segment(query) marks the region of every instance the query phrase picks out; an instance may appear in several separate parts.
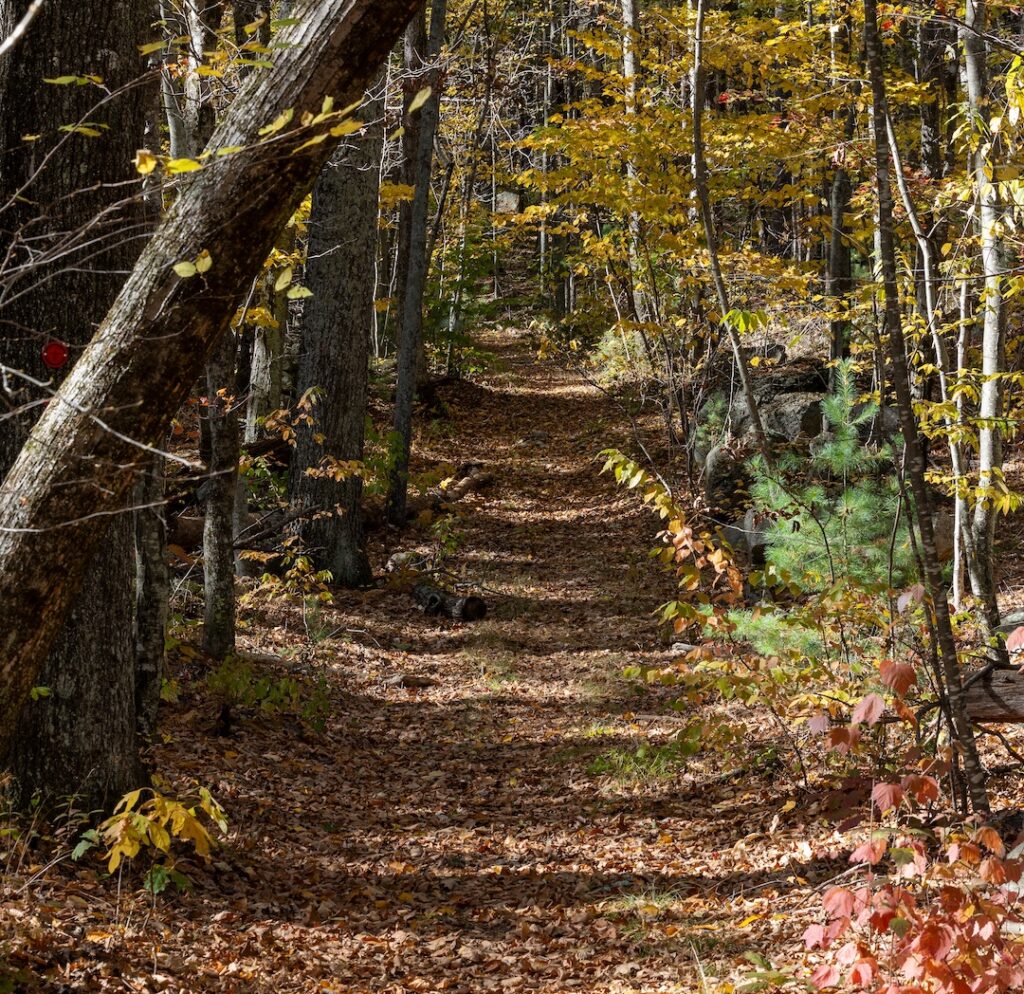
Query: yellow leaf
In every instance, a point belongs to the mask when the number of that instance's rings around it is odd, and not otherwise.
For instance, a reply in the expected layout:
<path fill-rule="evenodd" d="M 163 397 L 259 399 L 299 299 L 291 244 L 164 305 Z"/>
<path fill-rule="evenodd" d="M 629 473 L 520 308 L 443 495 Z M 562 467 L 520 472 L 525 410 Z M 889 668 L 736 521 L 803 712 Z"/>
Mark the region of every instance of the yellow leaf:
<path fill-rule="evenodd" d="M 212 257 L 208 250 L 203 250 L 196 259 L 195 264 L 195 268 L 198 273 L 203 274 L 207 272 L 211 269 L 213 262 Z"/>
<path fill-rule="evenodd" d="M 331 129 L 330 134 L 335 137 L 344 137 L 360 130 L 363 126 L 362 122 L 354 118 L 350 118 Z"/>
<path fill-rule="evenodd" d="M 186 173 L 198 170 L 202 168 L 201 163 L 191 158 L 177 158 L 167 162 L 165 168 L 168 173 L 173 175 L 175 174 Z"/>
<path fill-rule="evenodd" d="M 290 108 L 281 113 L 272 123 L 260 129 L 258 133 L 261 136 L 266 136 L 274 134 L 280 131 L 290 123 L 294 116 L 294 109 Z"/>
<path fill-rule="evenodd" d="M 312 292 L 308 287 L 298 286 L 288 290 L 287 297 L 292 300 L 309 298 L 313 296 Z"/>
<path fill-rule="evenodd" d="M 141 149 L 137 151 L 135 159 L 135 165 L 137 172 L 143 175 L 149 175 L 155 170 L 158 160 L 152 153 L 145 149 Z"/>
<path fill-rule="evenodd" d="M 139 46 L 138 47 L 140 54 L 147 55 L 160 50 L 164 47 L 164 40 L 158 40 Z"/>
<path fill-rule="evenodd" d="M 797 805 L 795 800 L 790 799 L 782 806 L 781 811 L 782 813 L 786 813 L 795 809 Z"/>
<path fill-rule="evenodd" d="M 181 278 L 189 278 L 197 274 L 197 269 L 194 263 L 186 261 L 176 263 L 173 267 L 174 272 Z"/>
<path fill-rule="evenodd" d="M 283 269 L 276 279 L 274 286 L 274 291 L 279 292 L 289 286 L 293 277 L 293 268 L 289 266 Z"/>
<path fill-rule="evenodd" d="M 425 87 L 417 93 L 410 104 L 408 113 L 413 114 L 424 105 L 430 97 L 432 91 L 431 87 Z"/>

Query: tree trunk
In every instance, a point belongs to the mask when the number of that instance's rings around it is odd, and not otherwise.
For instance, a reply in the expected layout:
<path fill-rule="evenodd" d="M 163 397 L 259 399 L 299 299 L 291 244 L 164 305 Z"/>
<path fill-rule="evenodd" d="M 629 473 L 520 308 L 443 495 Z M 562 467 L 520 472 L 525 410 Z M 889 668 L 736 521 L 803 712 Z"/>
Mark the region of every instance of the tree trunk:
<path fill-rule="evenodd" d="M 269 251 L 276 236 L 308 191 L 336 144 L 328 135 L 336 120 L 303 124 L 303 114 L 319 115 L 328 94 L 343 108 L 362 93 L 416 7 L 417 0 L 323 0 L 298 6 L 299 21 L 285 29 L 275 68 L 249 77 L 210 143 L 215 149 L 243 146 L 244 152 L 211 157 L 202 170 L 189 174 L 154 237 L 150 240 L 98 332 L 39 421 L 0 489 L 0 714 L 0 755 L 8 750 L 15 715 L 37 682 L 43 661 L 67 615 L 110 514 L 122 509 L 141 462 L 164 434 Z M 195 259 L 205 249 L 214 263 L 202 277 L 182 277 L 173 268 L 179 261 Z M 285 122 L 263 139 L 257 132 L 279 120 Z M 75 16 L 76 42 L 81 48 L 81 22 Z M 326 134 L 328 139 L 311 145 L 308 140 Z"/>
<path fill-rule="evenodd" d="M 164 458 L 154 455 L 136 487 L 137 509 L 135 516 L 136 538 L 136 597 L 135 630 L 136 656 L 135 697 L 138 726 L 144 733 L 151 734 L 155 731 L 164 671 L 166 631 L 170 596 L 170 572 L 166 556 L 167 532 L 164 505 Z"/>
<path fill-rule="evenodd" d="M 208 403 L 207 414 L 210 437 L 210 453 L 207 467 L 208 477 L 203 486 L 206 494 L 203 542 L 203 559 L 205 603 L 203 649 L 219 660 L 235 649 L 235 563 L 234 540 L 236 522 L 235 507 L 238 494 L 239 430 L 234 395 L 236 342 L 231 332 L 223 336 L 206 367 Z"/>
<path fill-rule="evenodd" d="M 926 480 L 926 465 L 913 408 L 898 288 L 893 217 L 893 202 L 889 169 L 890 152 L 886 135 L 887 105 L 877 22 L 877 0 L 864 0 L 866 60 L 871 81 L 873 118 L 875 123 L 875 161 L 878 207 L 878 227 L 879 257 L 884 293 L 884 329 L 888 336 L 892 380 L 907 454 L 907 470 L 914 498 L 926 586 L 933 614 L 941 671 L 954 736 L 963 761 L 970 798 L 976 811 L 989 810 L 985 771 L 980 759 L 966 706 L 962 676 L 953 635 L 946 591 L 935 541 L 930 494 Z"/>
<path fill-rule="evenodd" d="M 43 405 L 67 370 L 47 368 L 43 349 L 57 353 L 65 344 L 68 364 L 75 361 L 116 296 L 125 271 L 136 259 L 147 223 L 140 200 L 126 199 L 122 183 L 135 175 L 130 163 L 144 132 L 150 89 L 136 84 L 145 67 L 137 48 L 145 40 L 150 17 L 136 2 L 44 5 L 15 54 L 0 62 L 0 230 L 1 251 L 10 252 L 0 279 L 0 362 L 10 370 L 4 377 L 3 406 L 14 416 L 0 420 L 0 473 L 8 472 Z M 49 693 L 26 705 L 13 729 L 16 745 L 7 758 L 16 778 L 18 799 L 26 803 L 35 795 L 78 796 L 84 806 L 104 806 L 138 783 L 142 775 L 136 747 L 132 565 L 132 515 L 125 513 L 96 525 L 104 546 L 86 569 L 83 587 L 46 662 L 32 680 Z M 112 92 L 129 82 L 137 85 L 104 104 L 98 87 L 45 84 L 41 80 L 65 74 L 96 74 Z M 24 14 L 28 0 L 0 0 L 0 37 Z M 110 126 L 97 137 L 55 130 L 86 118 Z M 37 141 L 25 142 L 23 135 L 53 128 Z M 19 625 L 0 611 L 15 638 Z M 13 723 L 14 707 L 4 715 L 5 725 Z"/>
<path fill-rule="evenodd" d="M 295 505 L 323 509 L 303 527 L 303 536 L 318 568 L 330 570 L 335 583 L 348 587 L 366 586 L 372 578 L 363 540 L 362 477 L 358 472 L 341 481 L 331 475 L 331 464 L 363 460 L 368 386 L 368 357 L 375 291 L 375 258 L 378 224 L 380 167 L 383 143 L 381 78 L 359 115 L 369 126 L 365 132 L 348 140 L 321 175 L 315 187 L 310 218 L 306 283 L 313 296 L 306 301 L 303 314 L 298 393 L 319 388 L 312 426 L 301 426 L 292 460 L 292 500 Z"/>
<path fill-rule="evenodd" d="M 719 261 L 717 232 L 711 203 L 703 135 L 703 118 L 705 95 L 705 72 L 703 64 L 703 47 L 706 0 L 697 0 L 694 42 L 693 98 L 693 131 L 695 183 L 706 239 L 710 267 L 721 314 L 720 320 L 725 327 L 732 347 L 735 365 L 759 450 L 766 466 L 770 469 L 773 462 L 752 385 L 750 373 L 737 331 L 728 315 L 731 310 L 728 293 Z"/>
<path fill-rule="evenodd" d="M 393 524 L 401 525 L 405 523 L 412 431 L 413 405 L 422 344 L 424 290 L 429 262 L 426 255 L 430 186 L 433 158 L 433 148 L 440 110 L 440 74 L 436 64 L 443 46 L 446 16 L 446 0 L 432 0 L 430 33 L 427 45 L 427 59 L 434 67 L 420 85 L 431 87 L 432 93 L 420 111 L 419 132 L 416 148 L 414 196 L 411 207 L 408 253 L 401 311 L 394 424 L 396 442 L 388 498 L 388 518 Z"/>
<path fill-rule="evenodd" d="M 1005 316 L 1003 275 L 1011 268 L 1002 234 L 1004 211 L 994 173 L 1000 143 L 998 134 L 990 133 L 986 67 L 987 47 L 983 35 L 986 29 L 987 15 L 985 0 L 968 0 L 963 37 L 969 106 L 976 125 L 983 131 L 983 140 L 972 156 L 971 164 L 979 206 L 984 291 L 981 302 L 983 321 L 981 394 L 979 408 L 979 469 L 978 492 L 971 529 L 975 552 L 967 561 L 972 591 L 979 605 L 984 634 L 990 640 L 994 639 L 999 624 L 994 571 L 994 542 L 997 511 L 996 498 L 1005 488 L 1002 473 L 1002 388 L 999 374 L 1005 371 Z"/>

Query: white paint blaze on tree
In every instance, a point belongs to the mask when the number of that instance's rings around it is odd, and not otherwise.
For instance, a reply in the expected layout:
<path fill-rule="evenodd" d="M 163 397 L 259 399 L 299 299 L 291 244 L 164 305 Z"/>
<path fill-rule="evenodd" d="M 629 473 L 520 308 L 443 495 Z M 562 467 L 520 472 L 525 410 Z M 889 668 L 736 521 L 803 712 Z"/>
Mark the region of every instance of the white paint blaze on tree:
<path fill-rule="evenodd" d="M 5 751 L 14 715 L 30 690 L 79 584 L 90 554 L 110 514 L 121 512 L 138 470 L 164 432 L 232 316 L 241 292 L 257 273 L 276 236 L 308 191 L 338 142 L 330 132 L 339 122 L 336 116 L 318 120 L 329 97 L 339 109 L 357 101 L 417 7 L 419 0 L 308 0 L 294 8 L 295 21 L 281 37 L 281 51 L 274 68 L 250 78 L 209 143 L 213 153 L 200 171 L 193 173 L 140 258 L 96 336 L 37 425 L 0 490 L 0 696 L 0 752 Z M 185 275 L 204 251 L 212 262 L 204 272 Z"/>

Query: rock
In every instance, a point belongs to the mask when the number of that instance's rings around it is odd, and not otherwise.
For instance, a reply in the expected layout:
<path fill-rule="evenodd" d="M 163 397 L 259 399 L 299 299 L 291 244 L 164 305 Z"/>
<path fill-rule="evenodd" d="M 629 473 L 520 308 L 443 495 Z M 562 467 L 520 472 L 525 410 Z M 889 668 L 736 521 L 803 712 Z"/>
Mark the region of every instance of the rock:
<path fill-rule="evenodd" d="M 753 387 L 756 401 L 763 402 L 779 395 L 793 393 L 823 393 L 829 390 L 829 371 L 824 365 L 804 362 L 780 365 L 755 375 Z"/>
<path fill-rule="evenodd" d="M 757 566 L 765 565 L 771 519 L 766 515 L 751 508 L 746 513 L 743 523 L 751 564 Z"/>
<path fill-rule="evenodd" d="M 707 504 L 713 508 L 739 510 L 746 505 L 750 478 L 743 461 L 737 457 L 724 446 L 717 446 L 708 453 L 704 468 L 704 491 Z"/>
<path fill-rule="evenodd" d="M 1024 626 L 1024 609 L 1017 609 L 1008 613 L 1002 617 L 1002 621 L 997 630 L 1004 635 L 1012 634 L 1018 628 Z"/>
<path fill-rule="evenodd" d="M 875 414 L 857 427 L 858 435 L 863 441 L 883 441 L 891 439 L 900 432 L 900 421 L 898 411 L 887 405 L 881 405 Z M 851 416 L 855 419 L 860 417 L 869 406 L 869 402 L 862 402 L 855 405 L 851 410 Z"/>
<path fill-rule="evenodd" d="M 782 394 L 761 405 L 761 415 L 766 433 L 785 441 L 793 441 L 799 438 L 811 439 L 821 434 L 824 423 L 821 403 L 824 398 L 820 393 L 801 393 Z"/>

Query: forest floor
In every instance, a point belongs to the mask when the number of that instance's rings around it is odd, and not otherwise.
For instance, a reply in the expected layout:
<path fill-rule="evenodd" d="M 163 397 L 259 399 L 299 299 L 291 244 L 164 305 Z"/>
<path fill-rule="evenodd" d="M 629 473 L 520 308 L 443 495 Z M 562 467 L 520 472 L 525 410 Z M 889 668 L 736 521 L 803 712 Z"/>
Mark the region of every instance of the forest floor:
<path fill-rule="evenodd" d="M 204 784 L 224 806 L 231 825 L 211 864 L 186 860 L 192 892 L 151 897 L 140 891 L 140 869 L 111 879 L 93 856 L 49 868 L 33 865 L 32 849 L 12 849 L 4 889 L 0 958 L 20 979 L 5 989 L 32 991 L 405 992 L 668 992 L 729 990 L 756 953 L 779 965 L 799 960 L 801 931 L 819 914 L 821 889 L 848 870 L 848 851 L 820 797 L 801 792 L 767 714 L 750 714 L 741 774 L 732 775 L 713 760 L 660 762 L 658 749 L 691 717 L 671 707 L 678 694 L 622 677 L 627 666 L 665 664 L 672 652 L 653 612 L 673 591 L 646 555 L 656 541 L 657 521 L 632 492 L 618 492 L 594 456 L 611 444 L 632 448 L 613 402 L 570 372 L 534 357 L 526 335 L 495 332 L 483 345 L 494 353 L 493 369 L 444 393 L 449 416 L 421 432 L 419 467 L 477 459 L 495 475 L 492 487 L 462 501 L 446 529 L 447 565 L 486 597 L 492 609 L 485 621 L 463 625 L 424 616 L 394 584 L 363 594 L 339 593 L 311 628 L 297 610 L 260 608 L 246 615 L 245 648 L 279 655 L 308 678 L 323 678 L 331 709 L 322 733 L 282 716 L 252 714 L 216 735 L 217 703 L 181 672 L 182 700 L 169 708 L 152 759 L 169 793 L 185 796 Z M 420 690 L 384 684 L 402 672 L 436 682 Z"/>

